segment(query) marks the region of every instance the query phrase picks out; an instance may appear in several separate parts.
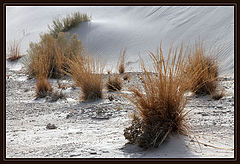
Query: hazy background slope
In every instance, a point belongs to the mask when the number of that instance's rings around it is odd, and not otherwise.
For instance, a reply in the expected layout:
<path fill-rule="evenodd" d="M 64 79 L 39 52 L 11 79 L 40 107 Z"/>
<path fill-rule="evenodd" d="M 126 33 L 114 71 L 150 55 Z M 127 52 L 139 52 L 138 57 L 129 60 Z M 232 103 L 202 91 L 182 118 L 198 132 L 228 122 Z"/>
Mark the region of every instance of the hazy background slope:
<path fill-rule="evenodd" d="M 128 64 L 127 71 L 139 71 L 138 55 L 140 55 L 147 62 L 147 50 L 155 51 L 162 41 L 164 51 L 167 55 L 170 43 L 173 42 L 175 46 L 179 46 L 183 40 L 185 44 L 194 44 L 195 40 L 201 39 L 205 41 L 205 45 L 216 45 L 221 47 L 219 59 L 221 68 L 220 73 L 223 74 L 233 75 L 234 65 L 234 8 L 230 6 L 223 7 L 221 6 L 157 6 L 141 6 L 130 7 L 124 6 L 116 7 L 112 6 L 106 7 L 102 6 L 88 7 L 38 7 L 30 6 L 28 7 L 7 7 L 6 28 L 7 42 L 16 39 L 22 39 L 22 52 L 26 51 L 30 42 L 39 40 L 39 34 L 48 31 L 48 25 L 51 25 L 53 19 L 63 17 L 71 13 L 78 11 L 82 13 L 86 13 L 92 17 L 92 21 L 78 26 L 71 30 L 71 33 L 78 33 L 79 37 L 83 42 L 86 48 L 92 55 L 97 56 L 106 61 L 109 67 L 114 66 L 122 49 L 127 47 L 127 60 Z"/>

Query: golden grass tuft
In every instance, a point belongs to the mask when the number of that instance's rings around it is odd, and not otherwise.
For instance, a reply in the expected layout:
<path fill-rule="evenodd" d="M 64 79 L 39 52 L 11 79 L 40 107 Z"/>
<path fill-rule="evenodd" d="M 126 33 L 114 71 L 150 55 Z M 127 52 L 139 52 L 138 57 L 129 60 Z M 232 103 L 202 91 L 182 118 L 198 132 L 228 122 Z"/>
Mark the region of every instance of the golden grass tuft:
<path fill-rule="evenodd" d="M 211 95 L 215 93 L 218 86 L 218 64 L 216 58 L 212 57 L 206 55 L 206 51 L 204 48 L 202 43 L 197 43 L 194 48 L 193 51 L 190 51 L 190 55 L 188 57 L 188 63 L 186 69 L 186 74 L 187 78 L 191 81 L 190 90 L 192 91 L 199 95 L 202 94 L 204 95 L 209 94 Z M 194 79 L 191 76 L 199 77 Z M 201 70 L 202 71 L 197 71 L 197 70 Z"/>
<path fill-rule="evenodd" d="M 130 143 L 137 144 L 145 149 L 158 146 L 166 139 L 169 134 L 187 134 L 190 127 L 189 126 L 186 120 L 187 112 L 184 111 L 184 108 L 188 100 L 188 98 L 184 96 L 184 93 L 189 84 L 185 77 L 181 75 L 185 69 L 185 65 L 183 51 L 183 45 L 178 52 L 177 47 L 174 53 L 171 46 L 168 56 L 165 61 L 161 46 L 161 44 L 155 55 L 153 52 L 150 52 L 150 56 L 153 62 L 154 70 L 153 70 L 157 75 L 157 76 L 151 72 L 148 72 L 143 61 L 142 66 L 143 74 L 141 77 L 143 81 L 142 85 L 143 89 L 142 90 L 139 84 L 136 88 L 130 88 L 130 92 L 132 93 L 132 96 L 124 95 L 126 97 L 137 107 L 140 116 L 133 119 L 132 125 L 124 130 L 124 134 L 126 139 L 130 140 Z"/>
<path fill-rule="evenodd" d="M 21 55 L 20 54 L 20 42 L 18 42 L 15 40 L 11 42 L 8 48 L 8 56 L 10 56 L 6 59 L 9 61 L 15 61 L 21 58 L 23 56 Z"/>
<path fill-rule="evenodd" d="M 72 28 L 83 22 L 87 22 L 90 21 L 90 17 L 86 14 L 82 14 L 78 12 L 75 12 L 61 19 L 57 19 L 53 20 L 53 22 L 52 26 L 48 26 L 50 33 L 53 37 L 57 38 L 58 34 L 58 33 L 62 32 L 66 32 L 70 30 Z"/>
<path fill-rule="evenodd" d="M 119 74 L 123 74 L 125 71 L 125 63 L 126 49 L 124 49 L 122 53 L 121 51 L 118 61 L 117 65 L 119 73 Z"/>
<path fill-rule="evenodd" d="M 85 56 L 80 55 L 75 57 L 68 60 L 69 72 L 65 72 L 72 77 L 76 85 L 81 88 L 82 95 L 81 99 L 86 101 L 87 100 L 94 100 L 101 99 L 103 95 L 102 94 L 103 85 L 102 80 L 104 65 L 99 62 L 99 60 L 96 60 L 90 57 L 89 55 Z"/>
<path fill-rule="evenodd" d="M 106 84 L 106 87 L 109 92 L 116 91 L 120 91 L 122 88 L 122 82 L 119 76 L 120 75 L 115 74 L 113 78 L 109 76 L 108 80 Z"/>
<path fill-rule="evenodd" d="M 49 82 L 46 78 L 42 77 L 38 77 L 37 79 L 36 88 L 36 93 L 38 98 L 42 98 L 47 96 L 52 90 L 51 84 Z"/>
<path fill-rule="evenodd" d="M 28 57 L 25 63 L 27 67 L 28 74 L 35 77 L 40 76 L 52 78 L 59 78 L 63 76 L 63 72 L 61 71 L 64 63 L 65 65 L 65 70 L 69 68 L 66 65 L 66 60 L 73 57 L 83 53 L 84 49 L 80 40 L 79 41 L 76 34 L 72 35 L 71 39 L 67 39 L 69 38 L 69 34 L 67 33 L 59 33 L 57 38 L 54 38 L 52 35 L 48 34 L 41 35 L 41 41 L 38 43 L 31 43 L 28 52 Z"/>

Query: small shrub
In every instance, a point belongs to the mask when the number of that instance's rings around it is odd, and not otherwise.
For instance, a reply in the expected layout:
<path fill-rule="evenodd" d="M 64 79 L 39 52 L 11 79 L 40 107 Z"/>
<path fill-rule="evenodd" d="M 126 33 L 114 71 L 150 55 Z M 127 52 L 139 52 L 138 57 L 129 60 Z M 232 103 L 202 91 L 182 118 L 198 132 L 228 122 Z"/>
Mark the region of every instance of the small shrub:
<path fill-rule="evenodd" d="M 157 76 L 151 72 L 148 72 L 143 62 L 142 63 L 142 67 L 143 73 L 142 77 L 143 83 L 142 82 L 143 91 L 139 85 L 135 88 L 129 88 L 130 92 L 132 92 L 132 96 L 124 95 L 126 97 L 136 106 L 139 112 L 139 117 L 134 118 L 131 126 L 125 129 L 124 132 L 125 138 L 129 140 L 131 144 L 132 143 L 137 144 L 141 147 L 145 149 L 153 147 L 158 147 L 166 139 L 169 134 L 187 134 L 190 127 L 189 126 L 186 120 L 187 113 L 183 110 L 188 100 L 184 93 L 189 84 L 185 77 L 181 75 L 185 68 L 185 64 L 183 56 L 183 50 L 182 46 L 179 52 L 176 51 L 172 53 L 172 47 L 170 48 L 169 53 L 168 59 L 164 61 L 164 56 L 160 45 L 160 49 L 158 49 L 156 54 L 150 52 L 150 56 L 153 62 L 154 67 L 154 71 L 157 75 Z M 172 57 L 171 54 L 175 54 Z"/>
<path fill-rule="evenodd" d="M 47 96 L 52 90 L 51 84 L 50 84 L 46 78 L 40 77 L 37 79 L 36 88 L 37 99 L 38 98 L 42 98 Z"/>
<path fill-rule="evenodd" d="M 108 80 L 106 84 L 106 86 L 108 90 L 108 91 L 112 92 L 113 91 L 120 91 L 122 87 L 122 82 L 119 76 L 120 75 L 116 75 L 112 78 L 109 76 Z"/>
<path fill-rule="evenodd" d="M 95 60 L 88 55 L 86 56 L 77 56 L 73 58 L 68 60 L 69 72 L 65 72 L 72 77 L 76 85 L 81 88 L 82 95 L 81 99 L 86 100 L 92 100 L 101 99 L 102 97 L 102 91 L 103 87 L 102 80 L 104 66 L 98 61 L 100 60 Z"/>
<path fill-rule="evenodd" d="M 120 54 L 117 65 L 119 73 L 122 74 L 125 72 L 125 62 L 126 50 L 125 48 L 122 54 L 121 52 L 121 56 Z"/>
<path fill-rule="evenodd" d="M 58 33 L 62 32 L 66 32 L 70 30 L 72 28 L 83 22 L 91 21 L 90 20 L 90 16 L 89 18 L 87 14 L 81 14 L 78 12 L 71 14 L 67 16 L 60 20 L 61 19 L 57 19 L 53 20 L 53 24 L 52 26 L 48 26 L 49 30 L 50 30 L 50 34 L 54 37 L 57 38 L 58 34 Z"/>
<path fill-rule="evenodd" d="M 28 57 L 26 61 L 25 62 L 26 67 L 27 65 L 27 70 L 28 74 L 35 77 L 44 74 L 44 77 L 55 78 L 59 78 L 63 76 L 63 72 L 61 71 L 63 67 L 63 64 L 65 64 L 65 70 L 66 72 L 69 67 L 66 66 L 66 60 L 75 56 L 83 54 L 84 50 L 81 41 L 77 39 L 77 34 L 72 35 L 71 39 L 67 39 L 69 38 L 69 34 L 67 33 L 59 33 L 57 38 L 54 38 L 52 35 L 48 34 L 41 35 L 41 41 L 38 43 L 31 43 L 28 51 Z"/>
<path fill-rule="evenodd" d="M 9 61 L 15 61 L 21 58 L 22 56 L 20 54 L 20 42 L 17 42 L 15 39 L 12 43 L 11 41 L 9 48 L 8 46 L 8 56 L 10 56 L 6 59 Z"/>
<path fill-rule="evenodd" d="M 216 59 L 212 57 L 206 55 L 206 52 L 204 48 L 202 43 L 197 43 L 196 47 L 194 49 L 191 54 L 191 55 L 188 56 L 188 63 L 186 69 L 186 73 L 187 77 L 185 78 L 193 79 L 189 82 L 191 82 L 190 89 L 194 92 L 199 95 L 201 94 L 205 95 L 208 94 L 212 94 L 217 91 L 216 90 L 218 85 L 218 64 Z M 196 76 L 199 78 L 191 78 L 191 76 Z"/>

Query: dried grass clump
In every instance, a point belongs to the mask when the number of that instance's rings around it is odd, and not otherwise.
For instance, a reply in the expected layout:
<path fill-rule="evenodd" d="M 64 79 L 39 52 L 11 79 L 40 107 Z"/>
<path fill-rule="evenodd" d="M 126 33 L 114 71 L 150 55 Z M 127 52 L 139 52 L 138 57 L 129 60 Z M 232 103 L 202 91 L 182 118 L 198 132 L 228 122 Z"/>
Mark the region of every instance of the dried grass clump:
<path fill-rule="evenodd" d="M 193 51 L 189 53 L 192 54 L 188 56 L 188 64 L 186 68 L 186 74 L 187 78 L 191 81 L 190 90 L 192 91 L 199 95 L 202 94 L 202 95 L 211 94 L 209 95 L 215 94 L 216 90 L 218 86 L 218 64 L 216 58 L 211 57 L 206 55 L 206 52 L 204 48 L 202 43 L 197 43 Z M 194 79 L 191 76 L 199 77 Z M 201 70 L 202 71 L 197 71 L 197 70 Z"/>
<path fill-rule="evenodd" d="M 38 79 L 37 77 L 36 90 L 37 98 L 42 98 L 47 96 L 52 90 L 52 89 L 51 85 L 47 79 L 43 77 L 39 77 Z"/>
<path fill-rule="evenodd" d="M 130 89 L 133 95 L 129 96 L 125 95 L 137 108 L 139 112 L 139 117 L 135 117 L 133 120 L 132 125 L 124 130 L 124 135 L 131 143 L 136 144 L 145 149 L 153 147 L 157 147 L 166 139 L 169 134 L 188 134 L 189 126 L 185 118 L 188 113 L 183 110 L 188 100 L 188 98 L 184 96 L 184 93 L 189 84 L 188 83 L 182 73 L 185 69 L 185 63 L 183 57 L 183 47 L 178 51 L 172 52 L 172 47 L 170 48 L 167 60 L 164 60 L 164 56 L 160 45 L 160 49 L 158 49 L 156 54 L 150 52 L 150 56 L 153 62 L 154 70 L 157 76 L 151 72 L 148 72 L 143 62 L 142 63 L 142 67 L 143 73 L 142 77 L 143 83 L 143 91 L 140 86 Z"/>
<path fill-rule="evenodd" d="M 98 61 L 100 60 L 95 60 L 88 55 L 86 56 L 77 56 L 69 60 L 68 59 L 69 72 L 65 72 L 72 77 L 77 86 L 81 88 L 82 95 L 81 99 L 86 100 L 92 100 L 101 99 L 102 97 L 102 92 L 103 86 L 102 79 L 104 67 L 105 66 Z"/>
<path fill-rule="evenodd" d="M 124 49 L 124 50 L 119 57 L 117 65 L 119 73 L 122 74 L 125 72 L 125 63 L 126 49 Z"/>
<path fill-rule="evenodd" d="M 84 49 L 80 40 L 78 40 L 77 35 L 77 34 L 72 35 L 71 39 L 67 39 L 69 38 L 69 34 L 67 33 L 59 33 L 57 38 L 54 38 L 52 35 L 48 34 L 41 35 L 41 41 L 38 43 L 31 43 L 28 52 L 28 57 L 25 63 L 27 66 L 27 70 L 29 75 L 33 76 L 35 77 L 40 75 L 39 71 L 44 72 L 44 77 L 55 78 L 59 78 L 63 76 L 63 72 L 61 71 L 63 67 L 63 64 L 65 64 L 65 70 L 70 68 L 66 66 L 66 60 L 75 56 L 80 55 L 83 53 Z"/>
<path fill-rule="evenodd" d="M 120 75 L 114 75 L 114 77 L 113 78 L 109 76 L 108 80 L 106 84 L 106 86 L 109 92 L 116 91 L 120 91 L 122 88 L 122 82 L 119 76 Z"/>
<path fill-rule="evenodd" d="M 85 22 L 90 21 L 90 17 L 86 14 L 80 14 L 79 12 L 75 12 L 75 13 L 69 15 L 61 19 L 62 20 L 58 19 L 53 20 L 53 24 L 52 26 L 48 26 L 50 33 L 53 37 L 57 38 L 59 32 L 66 32 L 70 30 L 72 28 L 83 22 Z"/>
<path fill-rule="evenodd" d="M 6 59 L 9 61 L 15 61 L 21 58 L 23 56 L 21 55 L 20 54 L 20 42 L 18 42 L 15 40 L 12 42 L 11 42 L 8 48 L 8 56 L 10 56 Z"/>

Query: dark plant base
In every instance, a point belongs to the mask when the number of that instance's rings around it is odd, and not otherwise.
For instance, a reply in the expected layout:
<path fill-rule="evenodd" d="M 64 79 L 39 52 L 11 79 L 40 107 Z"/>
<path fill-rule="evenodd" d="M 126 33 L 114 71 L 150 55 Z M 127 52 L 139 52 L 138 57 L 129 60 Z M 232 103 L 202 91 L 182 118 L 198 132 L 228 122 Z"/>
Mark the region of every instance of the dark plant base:
<path fill-rule="evenodd" d="M 140 147 L 146 150 L 147 149 L 152 148 L 156 148 L 164 142 L 168 135 L 172 130 L 172 129 L 169 122 L 165 122 L 161 121 L 162 122 L 152 125 L 145 125 L 143 121 L 136 117 L 135 116 L 132 122 L 132 125 L 124 130 L 124 135 L 127 140 L 132 144 L 136 144 Z"/>

